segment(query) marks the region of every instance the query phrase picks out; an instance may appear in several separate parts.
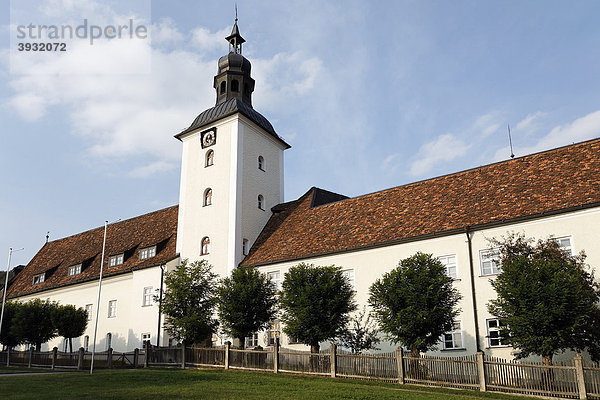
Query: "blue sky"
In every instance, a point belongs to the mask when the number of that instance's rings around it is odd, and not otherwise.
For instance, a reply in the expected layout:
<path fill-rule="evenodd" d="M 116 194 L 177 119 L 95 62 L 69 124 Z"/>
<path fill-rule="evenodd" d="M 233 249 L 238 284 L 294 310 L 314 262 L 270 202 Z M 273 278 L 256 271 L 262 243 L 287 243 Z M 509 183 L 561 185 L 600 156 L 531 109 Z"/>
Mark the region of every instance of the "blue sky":
<path fill-rule="evenodd" d="M 354 196 L 509 158 L 506 124 L 511 124 L 515 152 L 518 156 L 600 136 L 600 30 L 598 1 L 310 1 L 294 2 L 238 0 L 239 27 L 246 40 L 244 55 L 252 61 L 255 82 L 254 107 L 269 119 L 282 137 L 292 145 L 285 158 L 285 198 L 290 201 L 314 186 Z M 9 0 L 0 0 L 0 61 L 0 117 L 2 141 L 0 147 L 0 257 L 11 247 L 26 247 L 14 256 L 13 264 L 26 263 L 43 244 L 48 230 L 52 240 L 102 225 L 104 220 L 130 217 L 172 205 L 178 202 L 180 143 L 172 136 L 188 126 L 198 113 L 214 105 L 215 97 L 212 85 L 217 59 L 227 51 L 226 37 L 234 20 L 234 2 L 183 1 L 152 1 L 149 22 L 152 33 L 150 71 L 122 75 L 117 66 L 100 74 L 71 72 L 77 67 L 51 58 L 34 65 L 39 71 L 52 73 L 10 73 L 9 53 L 11 28 Z M 51 9 L 59 18 L 74 11 L 100 21 L 118 12 L 116 3 L 54 0 L 34 2 L 50 7 L 31 9 L 32 17 Z M 108 48 L 97 45 L 84 61 L 98 63 L 111 58 Z"/>

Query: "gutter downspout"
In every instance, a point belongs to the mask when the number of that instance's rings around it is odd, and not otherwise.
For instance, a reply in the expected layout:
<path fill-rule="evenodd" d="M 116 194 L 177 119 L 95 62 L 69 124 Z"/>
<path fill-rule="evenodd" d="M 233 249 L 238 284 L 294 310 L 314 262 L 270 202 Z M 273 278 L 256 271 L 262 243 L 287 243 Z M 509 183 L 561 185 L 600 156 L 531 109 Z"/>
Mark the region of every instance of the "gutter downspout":
<path fill-rule="evenodd" d="M 476 351 L 479 352 L 481 351 L 479 330 L 478 317 L 476 296 L 475 285 L 474 264 L 473 260 L 472 247 L 472 231 L 468 225 L 465 229 L 465 233 L 467 238 L 469 258 L 470 269 L 471 287 L 471 293 L 473 309 L 474 317 L 475 338 L 476 342 Z"/>
<path fill-rule="evenodd" d="M 158 347 L 160 347 L 160 343 L 161 321 L 162 304 L 163 294 L 163 286 L 164 278 L 165 266 L 163 263 L 161 266 L 160 264 L 161 273 L 161 277 L 159 291 L 159 297 L 158 318 L 157 338 L 156 345 Z"/>

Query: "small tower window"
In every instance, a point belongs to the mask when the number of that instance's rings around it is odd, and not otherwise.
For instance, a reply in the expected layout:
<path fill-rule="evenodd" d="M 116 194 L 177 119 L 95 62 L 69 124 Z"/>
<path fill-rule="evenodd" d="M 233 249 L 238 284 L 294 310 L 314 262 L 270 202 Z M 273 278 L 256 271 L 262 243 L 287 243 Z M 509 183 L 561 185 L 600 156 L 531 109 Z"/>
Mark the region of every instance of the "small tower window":
<path fill-rule="evenodd" d="M 224 94 L 226 91 L 226 82 L 224 81 L 222 81 L 220 85 L 220 94 Z"/>
<path fill-rule="evenodd" d="M 205 190 L 204 194 L 204 198 L 203 205 L 206 206 L 210 206 L 212 203 L 212 189 L 209 188 Z"/>
<path fill-rule="evenodd" d="M 244 84 L 244 94 L 245 96 L 249 96 L 250 94 L 250 92 L 248 84 Z"/>
<path fill-rule="evenodd" d="M 248 250 L 249 252 L 248 245 L 248 241 L 247 239 L 243 239 L 242 244 L 242 252 L 244 256 L 248 255 Z"/>
<path fill-rule="evenodd" d="M 259 194 L 258 197 L 258 208 L 262 210 L 264 210 L 264 198 L 263 196 Z"/>
<path fill-rule="evenodd" d="M 210 241 L 209 237 L 204 237 L 201 242 L 201 255 L 205 255 L 209 254 Z"/>
<path fill-rule="evenodd" d="M 205 166 L 208 167 L 213 165 L 214 161 L 214 152 L 213 150 L 209 150 L 206 154 L 206 161 Z"/>
<path fill-rule="evenodd" d="M 264 162 L 264 158 L 261 156 L 259 156 L 258 159 L 258 169 L 262 170 L 263 172 L 265 169 Z"/>
<path fill-rule="evenodd" d="M 232 80 L 231 83 L 231 91 L 234 92 L 239 92 L 239 81 L 237 80 Z"/>

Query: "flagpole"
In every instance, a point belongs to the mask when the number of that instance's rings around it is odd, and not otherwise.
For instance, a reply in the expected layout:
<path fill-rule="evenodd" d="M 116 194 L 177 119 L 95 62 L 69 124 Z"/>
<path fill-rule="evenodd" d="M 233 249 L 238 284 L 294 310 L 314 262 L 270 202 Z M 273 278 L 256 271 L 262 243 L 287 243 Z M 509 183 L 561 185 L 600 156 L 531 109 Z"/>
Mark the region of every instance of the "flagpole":
<path fill-rule="evenodd" d="M 1 334 L 4 312 L 6 299 L 6 295 L 8 282 L 10 267 L 12 253 L 14 252 L 23 250 L 25 248 L 19 248 L 21 249 L 14 250 L 11 248 L 9 248 L 8 259 L 6 273 L 5 278 L 5 282 L 3 294 L 2 307 L 0 314 L 0 332 Z"/>
<path fill-rule="evenodd" d="M 96 314 L 94 332 L 93 342 L 92 355 L 90 369 L 90 374 L 93 374 L 94 357 L 96 348 L 97 329 L 98 325 L 99 313 L 99 309 L 101 293 L 102 278 L 103 268 L 103 264 L 105 256 L 105 251 L 107 231 L 108 221 L 105 221 L 104 234 L 102 252 L 100 269 L 100 273 L 98 287 L 98 293 L 96 307 Z"/>

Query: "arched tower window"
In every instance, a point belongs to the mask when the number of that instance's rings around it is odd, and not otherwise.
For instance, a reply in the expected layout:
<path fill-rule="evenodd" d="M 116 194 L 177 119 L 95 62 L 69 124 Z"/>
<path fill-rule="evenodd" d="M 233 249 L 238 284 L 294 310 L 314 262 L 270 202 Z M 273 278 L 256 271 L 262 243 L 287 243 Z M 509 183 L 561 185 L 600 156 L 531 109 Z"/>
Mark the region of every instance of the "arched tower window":
<path fill-rule="evenodd" d="M 206 167 L 211 166 L 213 165 L 214 161 L 214 152 L 213 150 L 209 150 L 206 154 L 206 160 L 205 165 Z"/>
<path fill-rule="evenodd" d="M 201 250 L 200 255 L 205 255 L 209 254 L 210 246 L 210 241 L 209 237 L 204 237 L 201 242 Z"/>
<path fill-rule="evenodd" d="M 231 81 L 231 91 L 234 92 L 239 92 L 239 81 L 234 79 L 234 80 Z"/>
<path fill-rule="evenodd" d="M 224 94 L 226 91 L 226 82 L 224 81 L 222 81 L 220 85 L 220 94 Z"/>
<path fill-rule="evenodd" d="M 258 159 L 258 169 L 262 170 L 263 171 L 265 170 L 264 159 L 262 156 L 259 156 Z"/>
<path fill-rule="evenodd" d="M 248 245 L 248 240 L 244 238 L 242 242 L 242 252 L 244 256 L 248 255 L 249 250 Z"/>
<path fill-rule="evenodd" d="M 203 205 L 206 206 L 210 206 L 212 203 L 212 190 L 213 189 L 209 188 L 205 190 L 204 194 L 204 198 Z"/>
<path fill-rule="evenodd" d="M 258 208 L 262 210 L 264 210 L 264 198 L 263 196 L 259 194 L 258 197 Z"/>

